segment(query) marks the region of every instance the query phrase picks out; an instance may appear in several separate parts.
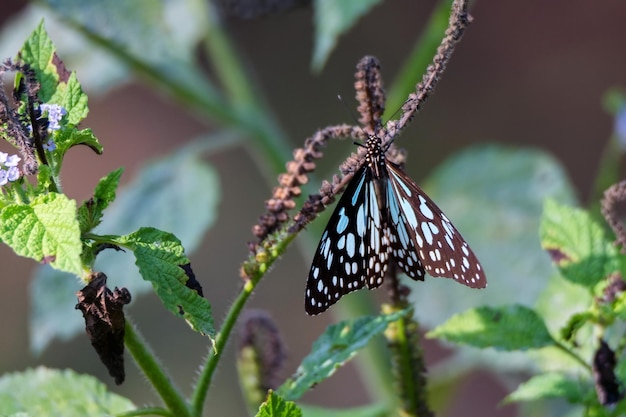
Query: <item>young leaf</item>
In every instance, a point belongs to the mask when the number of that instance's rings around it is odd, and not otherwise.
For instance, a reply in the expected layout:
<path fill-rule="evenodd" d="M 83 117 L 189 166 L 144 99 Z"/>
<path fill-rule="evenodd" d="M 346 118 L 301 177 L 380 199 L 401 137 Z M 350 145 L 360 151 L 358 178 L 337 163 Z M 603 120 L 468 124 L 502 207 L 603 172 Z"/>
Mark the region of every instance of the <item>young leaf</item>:
<path fill-rule="evenodd" d="M 78 210 L 78 217 L 80 225 L 81 233 L 89 232 L 100 224 L 103 212 L 107 208 L 109 204 L 115 200 L 116 193 L 120 178 L 123 172 L 123 167 L 110 173 L 106 176 L 101 178 L 95 189 L 93 197 L 82 204 Z"/>
<path fill-rule="evenodd" d="M 74 129 L 61 129 L 55 136 L 55 142 L 59 156 L 58 160 L 62 160 L 62 156 L 72 147 L 78 145 L 86 145 L 98 154 L 102 154 L 103 148 L 93 133 L 91 129 L 87 128 L 87 129 L 78 130 Z"/>
<path fill-rule="evenodd" d="M 90 376 L 80 375 L 71 370 L 62 371 L 40 367 L 22 372 L 3 375 L 0 379 L 0 414 L 6 416 L 21 412 L 31 416 L 55 416 L 74 417 L 114 415 L 136 409 L 130 400 L 108 391 L 106 386 L 95 378 Z"/>
<path fill-rule="evenodd" d="M 76 78 L 75 73 L 70 73 L 56 54 L 56 50 L 45 29 L 42 21 L 36 29 L 26 41 L 19 53 L 19 59 L 29 64 L 34 71 L 41 86 L 38 97 L 45 103 L 58 104 L 65 108 L 69 124 L 76 125 L 85 118 L 88 112 L 87 98 Z"/>
<path fill-rule="evenodd" d="M 380 3 L 380 0 L 344 0 L 340 1 L 330 0 L 316 0 L 314 9 L 315 13 L 314 19 L 315 23 L 315 44 L 312 62 L 312 66 L 315 71 L 321 70 L 331 52 L 334 48 L 340 35 L 350 29 L 360 17 L 364 15 L 377 4 Z"/>
<path fill-rule="evenodd" d="M 56 50 L 53 44 L 45 30 L 43 20 L 42 20 L 39 25 L 25 42 L 18 55 L 19 59 L 29 64 L 36 73 L 37 78 L 41 85 L 39 96 L 43 102 L 48 102 L 56 90 L 59 80 L 59 70 L 53 62 Z"/>
<path fill-rule="evenodd" d="M 136 263 L 143 278 L 151 282 L 158 295 L 168 310 L 177 315 L 182 315 L 194 330 L 208 336 L 212 339 L 215 333 L 210 304 L 193 286 L 192 277 L 188 275 L 188 266 L 190 262 L 184 253 L 184 249 L 180 242 L 173 234 L 156 229 L 146 227 L 128 235 L 119 237 L 117 243 L 132 250 L 136 258 Z"/>
<path fill-rule="evenodd" d="M 515 305 L 497 308 L 489 307 L 482 307 L 470 310 L 452 317 L 448 321 L 427 333 L 428 338 L 440 338 L 455 343 L 465 344 L 480 348 L 491 347 L 505 351 L 533 349 L 554 345 L 554 341 L 541 318 L 530 308 L 520 305 Z"/>
<path fill-rule="evenodd" d="M 76 76 L 75 72 L 72 72 L 67 80 L 61 79 L 55 93 L 49 100 L 52 103 L 58 104 L 67 110 L 67 119 L 69 124 L 73 126 L 77 125 L 86 118 L 89 111 L 87 103 L 88 103 L 87 95 L 83 91 L 81 86 Z"/>
<path fill-rule="evenodd" d="M 563 398 L 572 403 L 583 403 L 583 400 L 589 392 L 584 390 L 581 380 L 573 380 L 560 373 L 548 373 L 535 376 L 520 385 L 515 391 L 511 393 L 505 398 L 504 402 L 507 403 L 525 401 L 532 401 L 550 398 Z"/>
<path fill-rule="evenodd" d="M 297 407 L 295 403 L 291 401 L 287 401 L 279 396 L 275 393 L 270 391 L 267 400 L 260 406 L 259 411 L 256 415 L 256 417 L 302 417 L 302 411 Z"/>
<path fill-rule="evenodd" d="M 51 193 L 36 197 L 29 205 L 14 204 L 3 207 L 0 211 L 0 239 L 8 245 L 19 255 L 31 258 L 39 262 L 48 263 L 56 269 L 72 273 L 78 276 L 82 275 L 82 267 L 80 257 L 82 248 L 79 225 L 77 218 L 76 201 L 68 199 L 64 194 Z"/>
<path fill-rule="evenodd" d="M 552 200 L 546 200 L 540 228 L 542 247 L 548 251 L 553 261 L 559 268 L 563 276 L 570 281 L 591 289 L 600 281 L 619 268 L 616 249 L 606 237 L 603 228 L 591 219 L 590 215 L 582 210 L 562 205 Z"/>
<path fill-rule="evenodd" d="M 330 326 L 326 330 L 313 344 L 311 353 L 304 358 L 296 373 L 281 386 L 277 391 L 283 397 L 290 400 L 295 400 L 301 397 L 308 389 L 329 377 L 341 366 L 354 357 L 359 350 L 366 346 L 371 338 L 385 331 L 388 324 L 407 314 L 407 309 L 392 314 L 373 317 L 364 317 L 354 320 L 346 321 Z"/>

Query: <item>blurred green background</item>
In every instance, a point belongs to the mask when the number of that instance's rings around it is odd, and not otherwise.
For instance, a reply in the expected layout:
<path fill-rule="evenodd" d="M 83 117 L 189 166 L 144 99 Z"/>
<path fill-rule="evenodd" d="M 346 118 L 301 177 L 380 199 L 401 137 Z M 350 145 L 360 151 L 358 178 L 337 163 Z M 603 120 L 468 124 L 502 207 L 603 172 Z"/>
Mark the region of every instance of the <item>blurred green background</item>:
<path fill-rule="evenodd" d="M 447 157 L 469 145 L 487 142 L 540 147 L 553 154 L 565 167 L 584 202 L 588 198 L 602 150 L 613 130 L 613 118 L 602 108 L 602 97 L 609 87 L 626 85 L 626 59 L 624 52 L 626 4 L 620 0 L 494 2 L 479 0 L 471 8 L 474 19 L 434 95 L 397 143 L 409 151 L 408 173 L 418 182 Z M 341 40 L 318 76 L 310 71 L 313 40 L 313 15 L 310 6 L 258 20 L 224 19 L 227 30 L 238 47 L 247 71 L 262 89 L 268 107 L 296 148 L 319 127 L 351 121 L 351 116 L 336 98 L 339 93 L 352 107 L 354 67 L 363 54 L 375 55 L 381 61 L 385 83 L 390 84 L 421 31 L 435 3 L 430 0 L 388 0 L 373 9 Z M 90 99 L 90 114 L 83 126 L 92 128 L 106 150 L 100 158 L 84 148 L 70 151 L 62 178 L 66 194 L 79 201 L 87 199 L 98 179 L 119 166 L 127 167 L 122 182 L 129 182 L 144 161 L 168 154 L 200 134 L 217 129 L 216 125 L 186 112 L 180 104 L 141 81 L 133 79 L 103 93 L 97 85 L 98 73 L 77 74 Z M 247 255 L 246 242 L 254 239 L 249 230 L 263 210 L 263 204 L 275 183 L 246 149 L 234 147 L 213 156 L 208 160 L 219 173 L 222 192 L 218 222 L 208 232 L 200 249 L 192 256 L 194 270 L 213 306 L 217 324 L 242 283 L 237 270 Z M 153 403 L 157 399 L 127 357 L 127 379 L 123 386 L 115 387 L 84 336 L 53 344 L 38 357 L 28 352 L 29 284 L 36 265 L 0 245 L 0 262 L 4 265 L 0 287 L 0 325 L 4 333 L 0 347 L 0 372 L 5 373 L 41 364 L 95 375 L 138 405 Z M 283 376 L 290 375 L 319 333 L 335 318 L 330 314 L 309 318 L 303 311 L 304 286 L 312 251 L 299 251 L 295 244 L 258 288 L 249 306 L 269 310 L 281 329 L 290 354 Z M 180 386 L 189 390 L 195 372 L 208 350 L 207 341 L 165 310 L 155 295 L 135 298 L 127 310 Z M 516 416 L 516 406 L 496 407 L 508 390 L 494 376 L 481 371 L 462 381 L 446 416 Z M 307 395 L 306 401 L 337 407 L 365 404 L 369 397 L 351 364 Z M 232 342 L 210 392 L 208 408 L 216 415 L 245 415 L 235 376 Z M 0 58 L 12 57 L 44 13 L 34 20 L 32 27 L 20 28 L 12 23 L 29 7 L 24 2 L 5 0 L 0 14 L 1 46 Z M 322 178 L 353 149 L 348 142 L 332 144 L 317 178 Z M 451 353 L 449 349 L 425 340 L 426 360 L 432 365 Z M 72 61 L 64 58 L 65 43 L 49 31 L 61 57 L 72 70 Z M 384 290 L 375 295 L 384 300 Z"/>

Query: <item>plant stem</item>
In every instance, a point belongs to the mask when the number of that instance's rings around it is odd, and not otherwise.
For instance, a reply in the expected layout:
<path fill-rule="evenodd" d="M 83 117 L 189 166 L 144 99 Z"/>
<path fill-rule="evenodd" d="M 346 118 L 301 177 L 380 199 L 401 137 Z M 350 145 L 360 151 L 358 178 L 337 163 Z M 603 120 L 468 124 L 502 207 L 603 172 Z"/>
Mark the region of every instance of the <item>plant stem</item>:
<path fill-rule="evenodd" d="M 581 357 L 569 349 L 564 345 L 558 341 L 554 340 L 554 343 L 556 347 L 564 352 L 574 359 L 576 361 L 588 371 L 592 374 L 592 369 L 590 365 L 585 362 Z"/>
<path fill-rule="evenodd" d="M 174 385 L 170 377 L 165 373 L 163 365 L 159 362 L 130 322 L 126 317 L 125 334 L 125 345 L 139 367 L 150 382 L 170 411 L 172 416 L 181 417 L 191 417 L 190 408 L 180 391 Z"/>
<path fill-rule="evenodd" d="M 211 355 L 209 355 L 206 365 L 204 366 L 197 383 L 191 400 L 193 417 L 200 417 L 204 404 L 215 370 L 227 343 L 230 335 L 245 304 L 259 282 L 272 265 L 284 252 L 289 245 L 295 238 L 296 234 L 289 234 L 280 232 L 277 236 L 274 245 L 266 250 L 265 255 L 268 257 L 262 262 L 251 262 L 254 266 L 254 272 L 250 274 L 241 291 L 231 306 L 215 339 L 215 344 Z"/>
<path fill-rule="evenodd" d="M 237 298 L 231 306 L 219 332 L 216 337 L 214 347 L 206 365 L 203 369 L 195 388 L 191 401 L 192 407 L 192 415 L 195 417 L 201 416 L 203 407 L 211 382 L 213 374 L 221 357 L 233 328 L 247 300 L 252 293 L 255 286 L 252 281 L 248 281 L 243 287 Z"/>
<path fill-rule="evenodd" d="M 153 407 L 147 408 L 141 408 L 121 413 L 115 415 L 115 417 L 125 417 L 148 416 L 153 416 L 155 415 L 160 416 L 171 417 L 172 415 L 170 411 L 162 408 Z"/>

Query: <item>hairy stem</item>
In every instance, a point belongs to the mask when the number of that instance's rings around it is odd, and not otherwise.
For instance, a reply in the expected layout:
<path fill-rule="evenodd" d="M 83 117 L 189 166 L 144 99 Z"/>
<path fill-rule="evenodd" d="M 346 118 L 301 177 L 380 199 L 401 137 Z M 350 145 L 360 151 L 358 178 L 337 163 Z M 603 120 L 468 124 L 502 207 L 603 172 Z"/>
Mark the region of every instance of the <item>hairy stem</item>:
<path fill-rule="evenodd" d="M 192 417 L 190 409 L 181 392 L 174 385 L 171 378 L 165 373 L 163 365 L 158 360 L 126 317 L 125 332 L 125 346 L 133 357 L 138 366 L 150 382 L 170 411 L 172 416 L 183 417 Z"/>

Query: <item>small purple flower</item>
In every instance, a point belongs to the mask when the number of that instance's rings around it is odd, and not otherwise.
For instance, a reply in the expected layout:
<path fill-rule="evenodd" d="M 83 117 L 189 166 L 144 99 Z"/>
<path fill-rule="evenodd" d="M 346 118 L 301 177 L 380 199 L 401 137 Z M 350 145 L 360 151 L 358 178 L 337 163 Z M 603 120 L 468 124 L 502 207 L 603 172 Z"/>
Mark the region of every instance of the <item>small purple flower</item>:
<path fill-rule="evenodd" d="M 4 165 L 7 167 L 16 167 L 21 159 L 21 158 L 16 155 L 11 155 L 6 158 L 5 157 Z"/>
<path fill-rule="evenodd" d="M 55 150 L 56 149 L 56 145 L 53 139 L 49 139 L 47 143 L 43 145 L 43 147 L 45 150 L 50 152 Z"/>
<path fill-rule="evenodd" d="M 61 128 L 60 122 L 63 116 L 67 114 L 67 112 L 64 108 L 57 104 L 41 104 L 40 109 L 42 113 L 47 113 L 48 125 L 49 129 L 53 131 Z"/>
<path fill-rule="evenodd" d="M 18 180 L 21 174 L 17 166 L 21 158 L 16 155 L 9 155 L 3 152 L 0 152 L 0 186 L 6 185 L 8 182 L 12 182 Z"/>
<path fill-rule="evenodd" d="M 18 168 L 15 166 L 11 167 L 10 167 L 7 172 L 7 177 L 8 181 L 12 182 L 17 180 L 20 176 L 20 172 Z"/>

